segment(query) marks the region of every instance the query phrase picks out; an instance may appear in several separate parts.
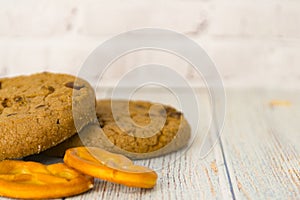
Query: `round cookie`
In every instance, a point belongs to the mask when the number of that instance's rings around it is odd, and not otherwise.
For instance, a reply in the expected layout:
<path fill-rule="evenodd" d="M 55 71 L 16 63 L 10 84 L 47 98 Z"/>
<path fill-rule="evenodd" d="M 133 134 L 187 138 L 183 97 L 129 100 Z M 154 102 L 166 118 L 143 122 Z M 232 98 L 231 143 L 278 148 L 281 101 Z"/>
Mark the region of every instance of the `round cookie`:
<path fill-rule="evenodd" d="M 38 153 L 54 146 L 72 136 L 76 131 L 73 120 L 73 114 L 82 115 L 82 127 L 84 126 L 95 118 L 95 95 L 93 90 L 89 84 L 85 81 L 69 75 L 61 74 L 57 74 L 44 72 L 27 76 L 21 76 L 9 78 L 0 78 L 0 160 L 7 159 L 20 158 L 29 155 Z M 72 111 L 72 103 L 80 103 L 82 106 Z M 73 96 L 73 91 L 79 91 Z"/>
<path fill-rule="evenodd" d="M 191 129 L 188 123 L 182 113 L 169 106 L 142 101 L 129 101 L 129 107 L 128 105 L 128 101 L 122 100 L 98 100 L 97 102 L 96 111 L 99 123 L 99 124 L 86 126 L 80 133 L 73 136 L 64 142 L 46 151 L 46 155 L 57 156 L 63 156 L 66 149 L 79 146 L 93 146 L 100 147 L 115 153 L 120 153 L 134 159 L 138 159 L 149 158 L 159 156 L 178 150 L 187 145 L 188 142 L 191 135 Z"/>

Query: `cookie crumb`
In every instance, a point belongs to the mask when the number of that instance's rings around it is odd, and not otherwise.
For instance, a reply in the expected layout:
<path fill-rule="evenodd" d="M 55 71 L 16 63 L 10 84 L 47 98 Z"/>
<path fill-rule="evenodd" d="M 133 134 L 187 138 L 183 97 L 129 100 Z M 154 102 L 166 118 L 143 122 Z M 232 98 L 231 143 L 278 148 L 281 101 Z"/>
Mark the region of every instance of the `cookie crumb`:
<path fill-rule="evenodd" d="M 270 106 L 273 107 L 278 106 L 287 107 L 291 106 L 291 102 L 287 100 L 271 100 L 269 103 Z"/>

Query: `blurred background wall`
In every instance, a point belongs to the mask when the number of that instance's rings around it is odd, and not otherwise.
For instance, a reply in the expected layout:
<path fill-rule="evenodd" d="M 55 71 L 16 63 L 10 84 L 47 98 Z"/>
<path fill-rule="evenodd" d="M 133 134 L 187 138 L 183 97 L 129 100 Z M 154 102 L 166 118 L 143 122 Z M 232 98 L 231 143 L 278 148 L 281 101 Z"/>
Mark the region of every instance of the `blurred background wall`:
<path fill-rule="evenodd" d="M 226 87 L 245 87 L 300 88 L 300 1 L 296 0 L 158 0 L 81 0 L 53 0 L 49 1 L 39 0 L 26 0 L 21 1 L 13 0 L 0 0 L 0 76 L 32 73 L 45 70 L 49 71 L 70 73 L 76 75 L 82 64 L 89 54 L 104 41 L 121 32 L 146 27 L 167 28 L 185 34 L 202 46 L 213 60 L 221 74 Z M 121 66 L 112 71 L 108 78 L 111 82 L 123 73 L 122 65 L 127 66 L 133 63 L 136 58 L 128 58 L 118 64 Z M 182 70 L 183 75 L 191 80 L 195 79 L 195 85 L 199 84 L 190 70 Z"/>

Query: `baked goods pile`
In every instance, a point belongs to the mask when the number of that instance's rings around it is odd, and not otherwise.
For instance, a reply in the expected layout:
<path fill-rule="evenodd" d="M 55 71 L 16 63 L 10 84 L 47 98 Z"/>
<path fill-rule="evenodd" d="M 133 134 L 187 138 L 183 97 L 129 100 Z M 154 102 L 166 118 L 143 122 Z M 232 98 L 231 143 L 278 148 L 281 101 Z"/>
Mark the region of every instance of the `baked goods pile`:
<path fill-rule="evenodd" d="M 129 186 L 150 188 L 155 186 L 157 177 L 156 173 L 149 169 L 139 166 L 135 166 L 126 156 L 133 159 L 142 159 L 160 156 L 177 150 L 187 145 L 191 131 L 188 123 L 181 112 L 169 106 L 142 101 L 110 100 L 96 100 L 95 94 L 88 82 L 70 75 L 44 72 L 27 76 L 22 76 L 0 79 L 0 161 L 0 186 L 7 185 L 8 189 L 0 189 L 0 195 L 17 198 L 53 198 L 74 195 L 89 190 L 92 186 L 92 176 Z M 53 187 L 73 187 L 65 182 L 80 181 L 82 187 L 74 192 L 59 193 L 55 196 L 31 196 L 27 193 L 17 196 L 10 192 L 15 187 L 29 187 L 44 189 L 40 185 L 49 184 Z M 63 163 L 46 166 L 38 163 L 10 160 L 41 153 L 53 156 L 65 156 Z M 86 169 L 103 170 L 102 174 L 90 174 L 86 171 L 81 170 L 80 165 L 88 163 Z M 122 174 L 118 177 L 103 176 L 103 174 L 116 171 Z M 114 168 L 106 162 L 107 158 L 115 163 Z M 74 121 L 79 115 L 80 120 L 76 120 L 76 127 Z M 37 171 L 31 169 L 34 165 Z M 50 183 L 46 181 L 48 176 Z M 88 146 L 93 148 L 79 147 Z"/>

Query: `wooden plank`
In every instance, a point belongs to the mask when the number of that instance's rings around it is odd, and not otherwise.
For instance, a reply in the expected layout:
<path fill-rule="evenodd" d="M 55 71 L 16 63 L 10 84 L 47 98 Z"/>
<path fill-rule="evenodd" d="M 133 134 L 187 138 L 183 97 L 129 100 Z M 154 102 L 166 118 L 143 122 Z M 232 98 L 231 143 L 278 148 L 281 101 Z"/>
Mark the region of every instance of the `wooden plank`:
<path fill-rule="evenodd" d="M 299 122 L 300 116 L 300 99 L 299 92 L 291 91 L 262 91 L 244 91 L 238 90 L 227 93 L 228 100 L 227 111 L 227 118 L 223 135 L 222 136 L 222 141 L 234 192 L 237 199 L 300 199 L 300 149 L 299 145 L 300 139 L 300 126 Z M 290 105 L 284 103 L 273 106 L 269 103 L 274 100 L 284 102 L 289 101 Z"/>

